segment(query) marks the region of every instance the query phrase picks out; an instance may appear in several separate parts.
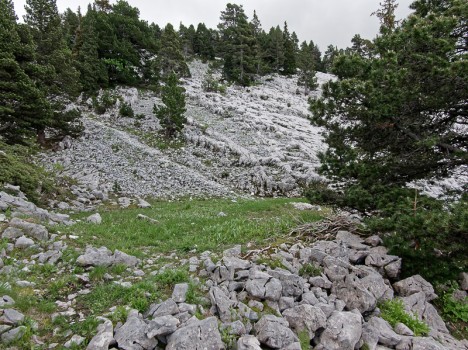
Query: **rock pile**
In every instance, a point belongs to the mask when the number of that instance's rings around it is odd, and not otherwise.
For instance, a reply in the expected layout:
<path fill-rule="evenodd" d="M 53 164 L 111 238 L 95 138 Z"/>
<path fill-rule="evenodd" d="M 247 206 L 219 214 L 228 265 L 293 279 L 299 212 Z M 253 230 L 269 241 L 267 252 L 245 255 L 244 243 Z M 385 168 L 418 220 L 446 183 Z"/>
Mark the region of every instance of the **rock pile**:
<path fill-rule="evenodd" d="M 272 269 L 255 261 L 260 259 L 259 255 L 251 254 L 249 259 L 242 259 L 240 246 L 225 251 L 223 257 L 215 263 L 207 251 L 197 258 L 190 261 L 197 266 L 196 276 L 206 278 L 204 285 L 211 308 L 207 310 L 201 305 L 186 303 L 189 284 L 180 284 L 175 286 L 172 298 L 151 305 L 148 311 L 143 315 L 134 310 L 129 314 L 125 323 L 119 324 L 113 330 L 111 321 L 104 319 L 87 349 L 108 349 L 110 345 L 120 349 L 185 349 L 189 350 L 204 349 L 218 350 L 236 347 L 240 350 L 260 350 L 262 346 L 271 349 L 304 350 L 304 338 L 311 348 L 325 350 L 380 349 L 435 349 L 468 349 L 468 343 L 455 340 L 449 333 L 442 319 L 430 303 L 436 296 L 431 285 L 418 275 L 393 283 L 401 266 L 401 259 L 387 254 L 385 248 L 379 245 L 379 237 L 372 237 L 365 240 L 346 231 L 340 231 L 334 241 L 320 241 L 308 246 L 297 244 L 290 246 L 284 245 L 268 257 L 281 260 L 283 267 Z M 428 325 L 430 330 L 427 336 L 415 336 L 407 326 L 401 323 L 393 327 L 380 316 L 379 303 L 397 297 L 401 300 L 407 312 L 411 312 Z"/>

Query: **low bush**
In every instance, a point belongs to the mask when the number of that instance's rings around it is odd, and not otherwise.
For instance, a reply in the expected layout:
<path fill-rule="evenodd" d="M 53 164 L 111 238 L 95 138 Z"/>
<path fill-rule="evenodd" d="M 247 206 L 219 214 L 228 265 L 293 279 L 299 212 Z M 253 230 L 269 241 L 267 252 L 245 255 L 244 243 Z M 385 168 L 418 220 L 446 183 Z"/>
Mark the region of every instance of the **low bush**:
<path fill-rule="evenodd" d="M 402 301 L 398 299 L 394 299 L 385 302 L 379 305 L 381 312 L 381 317 L 387 321 L 393 328 L 398 323 L 403 323 L 414 332 L 415 336 L 423 336 L 429 333 L 429 326 L 417 318 L 417 317 L 406 312 Z"/>
<path fill-rule="evenodd" d="M 52 192 L 53 188 L 53 182 L 50 174 L 41 167 L 37 165 L 32 161 L 32 157 L 35 152 L 34 147 L 29 146 L 12 145 L 8 145 L 0 141 L 0 185 L 3 183 L 8 183 L 16 186 L 20 186 L 21 190 L 25 193 L 29 200 L 38 203 L 42 195 Z"/>

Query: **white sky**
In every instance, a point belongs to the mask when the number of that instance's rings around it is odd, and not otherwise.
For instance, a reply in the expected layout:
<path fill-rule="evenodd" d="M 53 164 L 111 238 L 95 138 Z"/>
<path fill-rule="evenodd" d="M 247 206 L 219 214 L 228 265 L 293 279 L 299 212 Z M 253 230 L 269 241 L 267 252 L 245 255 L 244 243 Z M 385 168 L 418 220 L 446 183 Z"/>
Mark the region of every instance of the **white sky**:
<path fill-rule="evenodd" d="M 163 27 L 167 23 L 172 23 L 177 29 L 180 22 L 187 26 L 204 22 L 209 28 L 215 28 L 219 21 L 220 14 L 228 2 L 235 3 L 243 6 L 250 20 L 255 9 L 264 29 L 268 31 L 270 27 L 278 25 L 283 26 L 284 21 L 287 21 L 290 32 L 295 31 L 300 41 L 307 40 L 313 40 L 323 52 L 329 44 L 344 48 L 350 45 L 350 41 L 354 34 L 359 34 L 364 38 L 372 39 L 378 33 L 379 23 L 376 17 L 369 15 L 379 7 L 379 0 L 230 0 L 164 0 L 128 0 L 130 5 L 140 10 L 140 18 L 157 24 Z M 58 9 L 61 13 L 68 7 L 75 11 L 80 5 L 84 14 L 90 0 L 57 0 Z M 397 15 L 398 20 L 404 18 L 410 13 L 409 5 L 414 1 L 410 0 L 400 0 Z M 25 0 L 14 0 L 15 9 L 20 20 L 25 13 L 24 8 Z"/>

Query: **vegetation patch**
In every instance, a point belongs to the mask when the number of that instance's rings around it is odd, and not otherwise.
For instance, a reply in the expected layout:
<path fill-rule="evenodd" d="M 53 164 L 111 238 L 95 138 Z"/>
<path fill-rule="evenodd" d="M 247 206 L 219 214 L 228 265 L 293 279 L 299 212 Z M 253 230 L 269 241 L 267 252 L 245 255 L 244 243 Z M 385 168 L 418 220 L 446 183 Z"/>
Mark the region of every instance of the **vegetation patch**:
<path fill-rule="evenodd" d="M 392 300 L 386 301 L 379 306 L 381 311 L 381 317 L 387 321 L 393 328 L 398 323 L 403 323 L 414 332 L 415 336 L 424 336 L 429 333 L 429 329 L 428 325 L 420 320 L 415 316 L 406 312 L 402 301 L 398 299 L 394 299 Z"/>

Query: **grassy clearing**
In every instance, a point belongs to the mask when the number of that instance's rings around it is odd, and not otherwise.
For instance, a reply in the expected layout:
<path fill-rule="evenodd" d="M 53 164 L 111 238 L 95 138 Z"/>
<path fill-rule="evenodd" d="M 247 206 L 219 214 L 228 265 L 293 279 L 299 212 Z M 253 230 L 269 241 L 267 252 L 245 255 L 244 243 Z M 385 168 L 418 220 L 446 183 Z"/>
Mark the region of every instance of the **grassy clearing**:
<path fill-rule="evenodd" d="M 203 200 L 189 200 L 174 202 L 152 202 L 153 207 L 149 209 L 130 208 L 124 209 L 107 208 L 99 211 L 104 221 L 101 225 L 94 225 L 83 221 L 71 227 L 61 227 L 57 229 L 61 232 L 81 236 L 77 243 L 83 245 L 91 243 L 95 246 L 105 246 L 111 249 L 117 249 L 142 257 L 141 247 L 148 247 L 155 251 L 163 253 L 175 251 L 181 253 L 187 252 L 196 248 L 198 252 L 208 250 L 216 252 L 235 244 L 245 244 L 249 242 L 255 245 L 263 245 L 269 241 L 279 238 L 299 223 L 315 221 L 321 219 L 321 213 L 312 211 L 300 211 L 293 208 L 290 204 L 298 199 L 275 199 L 240 200 L 236 202 L 221 199 Z M 139 213 L 159 221 L 159 225 L 136 218 Z M 75 219 L 84 219 L 88 214 L 80 214 Z M 224 212 L 227 216 L 218 216 L 220 212 Z"/>

